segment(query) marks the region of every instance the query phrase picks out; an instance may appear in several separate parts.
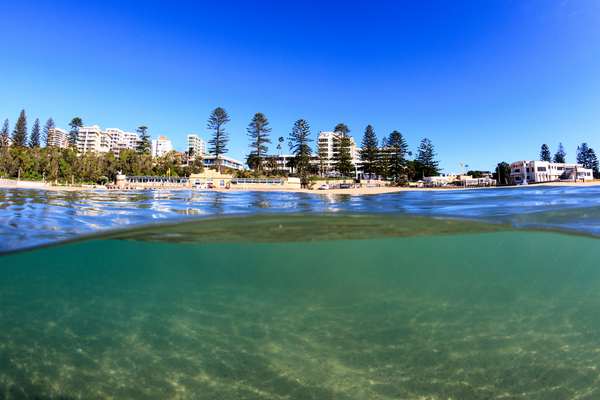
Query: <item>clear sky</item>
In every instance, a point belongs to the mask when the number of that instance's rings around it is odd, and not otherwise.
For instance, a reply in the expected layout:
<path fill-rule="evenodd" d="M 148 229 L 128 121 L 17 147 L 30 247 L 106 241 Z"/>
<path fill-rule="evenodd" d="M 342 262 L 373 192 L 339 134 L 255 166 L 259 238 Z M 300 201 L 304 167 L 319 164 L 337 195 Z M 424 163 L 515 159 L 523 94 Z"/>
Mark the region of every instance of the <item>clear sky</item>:
<path fill-rule="evenodd" d="M 231 115 L 229 156 L 240 160 L 249 143 L 245 130 L 255 112 L 263 112 L 273 128 L 271 153 L 276 153 L 277 137 L 288 135 L 295 120 L 302 118 L 309 122 L 314 140 L 320 131 L 331 131 L 336 124 L 344 122 L 359 145 L 367 124 L 372 124 L 379 139 L 396 129 L 405 136 L 413 153 L 425 136 L 433 142 L 444 172 L 460 172 L 461 161 L 473 169 L 490 170 L 499 162 L 538 158 L 541 145 L 547 142 L 553 154 L 561 141 L 566 149 L 568 162 L 575 162 L 576 147 L 584 141 L 600 152 L 600 0 L 532 0 L 315 2 L 261 1 L 34 1 L 23 0 L 0 2 L 0 121 L 9 118 L 12 128 L 22 108 L 26 110 L 29 128 L 37 117 L 43 123 L 51 116 L 62 129 L 77 115 L 85 124 L 134 132 L 137 127 L 146 124 L 153 139 L 165 134 L 177 150 L 185 151 L 187 134 L 196 134 L 207 141 L 211 136 L 205 125 L 212 109 L 223 106 Z"/>

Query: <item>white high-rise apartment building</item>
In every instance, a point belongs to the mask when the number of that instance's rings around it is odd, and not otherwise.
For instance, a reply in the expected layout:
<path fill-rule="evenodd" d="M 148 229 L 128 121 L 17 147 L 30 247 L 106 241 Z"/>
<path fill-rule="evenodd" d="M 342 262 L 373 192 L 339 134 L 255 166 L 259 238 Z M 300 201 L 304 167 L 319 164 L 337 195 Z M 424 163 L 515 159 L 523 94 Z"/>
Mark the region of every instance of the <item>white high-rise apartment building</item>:
<path fill-rule="evenodd" d="M 67 131 L 63 129 L 59 128 L 54 128 L 49 131 L 50 138 L 48 143 L 50 147 L 55 147 L 64 148 L 68 147 L 68 141 L 69 137 Z"/>
<path fill-rule="evenodd" d="M 136 149 L 139 141 L 139 137 L 136 133 L 124 132 L 122 130 L 114 128 L 107 128 L 106 132 L 111 135 L 111 144 L 110 148 L 118 158 L 121 149 Z"/>
<path fill-rule="evenodd" d="M 207 149 L 207 143 L 200 138 L 196 135 L 187 135 L 187 149 L 185 150 L 193 149 L 194 151 L 194 155 L 199 155 L 204 156 L 202 155 L 208 154 Z"/>
<path fill-rule="evenodd" d="M 90 127 L 82 127 L 79 129 L 78 142 L 78 149 L 80 153 L 85 153 L 89 151 L 100 153 L 107 153 L 111 148 L 112 136 L 106 132 L 102 132 L 99 126 L 95 125 Z"/>
<path fill-rule="evenodd" d="M 318 149 L 326 150 L 327 157 L 328 159 L 327 164 L 327 168 L 330 169 L 332 168 L 332 159 L 334 155 L 335 151 L 335 139 L 338 132 L 320 132 L 318 138 Z M 358 152 L 358 150 L 353 138 L 349 136 L 350 142 L 350 146 L 349 150 L 352 158 L 352 163 L 357 167 L 361 162 Z"/>
<path fill-rule="evenodd" d="M 159 157 L 171 151 L 172 151 L 172 145 L 171 141 L 167 140 L 166 136 L 159 136 L 159 140 L 151 140 L 151 153 L 152 157 Z"/>

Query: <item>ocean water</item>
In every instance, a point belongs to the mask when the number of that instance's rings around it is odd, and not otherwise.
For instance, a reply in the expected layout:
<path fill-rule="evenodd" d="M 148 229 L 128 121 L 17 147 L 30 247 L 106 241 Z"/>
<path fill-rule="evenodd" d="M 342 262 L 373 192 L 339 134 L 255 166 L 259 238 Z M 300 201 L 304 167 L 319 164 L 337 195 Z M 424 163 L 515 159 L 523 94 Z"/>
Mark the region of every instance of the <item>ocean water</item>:
<path fill-rule="evenodd" d="M 416 192 L 376 196 L 344 196 L 270 193 L 155 192 L 123 193 L 0 190 L 0 343 L 0 399 L 595 399 L 600 398 L 600 261 L 598 189 L 586 188 L 498 189 L 451 192 Z"/>

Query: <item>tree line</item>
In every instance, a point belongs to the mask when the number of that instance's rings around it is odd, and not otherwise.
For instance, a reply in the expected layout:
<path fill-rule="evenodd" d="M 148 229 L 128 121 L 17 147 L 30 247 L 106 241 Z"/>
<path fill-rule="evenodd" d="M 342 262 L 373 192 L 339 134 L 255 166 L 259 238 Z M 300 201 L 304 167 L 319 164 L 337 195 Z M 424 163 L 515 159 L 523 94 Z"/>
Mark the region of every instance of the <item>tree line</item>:
<path fill-rule="evenodd" d="M 119 170 L 128 175 L 165 176 L 169 170 L 171 176 L 186 176 L 203 171 L 202 157 L 198 157 L 192 164 L 186 158 L 172 152 L 160 157 L 152 158 L 150 154 L 150 144 L 147 126 L 142 126 L 137 129 L 140 138 L 136 149 L 120 149 L 118 157 L 111 151 L 101 154 L 93 152 L 79 153 L 77 146 L 78 131 L 83 125 L 81 118 L 77 117 L 71 120 L 67 148 L 52 146 L 55 126 L 51 117 L 41 130 L 39 120 L 36 119 L 28 135 L 26 114 L 23 109 L 12 131 L 7 118 L 0 131 L 0 177 L 37 180 L 91 183 L 104 183 L 114 181 Z"/>
<path fill-rule="evenodd" d="M 439 175 L 439 161 L 435 160 L 436 154 L 433 145 L 427 137 L 421 141 L 414 160 L 408 159 L 413 155 L 408 149 L 408 144 L 400 132 L 394 131 L 388 136 L 383 138 L 380 145 L 372 125 L 366 126 L 359 155 L 363 171 L 370 175 L 377 174 L 385 178 L 392 177 L 399 183 L 418 177 Z M 310 146 L 311 138 L 310 126 L 306 120 L 300 118 L 293 125 L 288 137 L 291 156 L 287 166 L 306 184 L 310 175 L 318 173 L 325 174 L 330 161 L 334 171 L 345 177 L 351 176 L 355 168 L 351 151 L 352 144 L 349 127 L 342 123 L 336 125 L 333 130 L 334 134 L 331 160 L 329 160 L 328 148 L 317 144 L 316 149 L 318 164 L 311 163 L 312 150 Z M 246 164 L 258 174 L 267 169 L 274 173 L 278 165 L 275 156 L 267 156 L 268 149 L 267 144 L 271 144 L 269 122 L 263 113 L 255 113 L 246 130 L 250 141 L 249 146 L 251 150 L 246 159 Z M 219 156 L 228 152 L 226 145 L 229 139 L 225 129 L 225 124 L 230 121 L 227 111 L 220 107 L 212 111 L 208 121 L 208 129 L 213 130 L 209 152 L 216 157 L 216 167 L 219 171 Z M 280 137 L 277 149 L 281 151 L 284 137 Z"/>
<path fill-rule="evenodd" d="M 67 148 L 53 146 L 54 121 L 51 117 L 42 128 L 37 118 L 28 136 L 26 113 L 23 109 L 11 133 L 8 118 L 4 123 L 0 135 L 0 176 L 13 177 L 22 176 L 27 179 L 74 180 L 85 182 L 113 181 L 119 169 L 128 175 L 138 175 L 161 176 L 170 170 L 172 175 L 183 176 L 198 172 L 202 169 L 202 158 L 190 147 L 182 158 L 173 153 L 154 159 L 150 157 L 150 141 L 147 126 L 141 126 L 136 130 L 140 138 L 136 149 L 121 149 L 118 157 L 111 151 L 104 154 L 87 153 L 79 154 L 77 145 L 80 129 L 83 125 L 82 118 L 74 117 L 69 124 Z M 403 135 L 395 130 L 379 142 L 372 126 L 368 125 L 365 130 L 359 156 L 363 171 L 370 175 L 377 174 L 386 178 L 394 178 L 399 184 L 418 177 L 439 175 L 439 162 L 435 159 L 436 153 L 430 140 L 426 138 L 421 141 L 414 160 Z M 343 177 L 351 177 L 354 171 L 353 158 L 351 153 L 352 141 L 349 127 L 341 122 L 334 127 L 333 150 L 330 161 L 327 147 L 317 145 L 316 151 L 318 164 L 311 163 L 312 151 L 310 126 L 306 120 L 300 119 L 294 123 L 288 137 L 291 156 L 287 166 L 306 184 L 311 174 L 327 174 L 329 165 Z M 273 157 L 267 157 L 267 144 L 271 144 L 269 122 L 263 113 L 255 113 L 246 130 L 250 141 L 249 146 L 251 150 L 245 162 L 259 175 L 266 168 L 276 172 L 277 160 Z M 228 112 L 223 107 L 217 107 L 210 113 L 207 128 L 212 131 L 208 152 L 216 157 L 215 168 L 221 173 L 221 157 L 228 152 L 229 134 L 225 128 L 230 119 Z M 281 136 L 277 147 L 280 151 L 285 139 Z"/>

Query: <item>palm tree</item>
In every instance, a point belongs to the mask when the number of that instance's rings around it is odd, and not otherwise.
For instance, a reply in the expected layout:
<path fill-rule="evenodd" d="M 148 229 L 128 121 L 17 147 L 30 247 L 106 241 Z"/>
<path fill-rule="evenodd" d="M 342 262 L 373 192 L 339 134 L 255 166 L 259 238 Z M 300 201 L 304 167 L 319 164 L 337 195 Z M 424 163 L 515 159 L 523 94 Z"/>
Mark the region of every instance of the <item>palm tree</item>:
<path fill-rule="evenodd" d="M 277 161 L 276 157 L 272 156 L 268 156 L 266 160 L 266 165 L 272 172 L 277 166 Z"/>
<path fill-rule="evenodd" d="M 284 141 L 285 140 L 284 137 L 279 137 L 278 142 L 279 140 L 279 146 L 278 144 L 277 148 L 279 152 L 280 157 L 281 156 L 283 155 L 282 148 L 282 144 Z"/>

